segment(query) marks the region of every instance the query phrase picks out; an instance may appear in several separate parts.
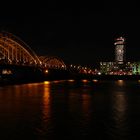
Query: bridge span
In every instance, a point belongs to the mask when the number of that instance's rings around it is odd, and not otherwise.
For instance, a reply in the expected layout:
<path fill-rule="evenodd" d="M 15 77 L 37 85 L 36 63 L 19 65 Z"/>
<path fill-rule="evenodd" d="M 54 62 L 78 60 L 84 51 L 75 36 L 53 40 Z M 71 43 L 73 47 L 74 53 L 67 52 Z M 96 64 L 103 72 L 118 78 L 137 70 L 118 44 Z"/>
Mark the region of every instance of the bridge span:
<path fill-rule="evenodd" d="M 62 59 L 59 58 L 54 56 L 48 56 L 50 57 L 44 56 L 39 56 L 23 41 L 18 37 L 10 33 L 6 32 L 1 32 L 0 35 L 0 64 L 14 65 L 27 66 L 34 66 L 46 68 L 59 69 L 66 69 L 66 66 Z"/>
<path fill-rule="evenodd" d="M 3 31 L 1 32 L 0 33 L 0 80 L 6 78 L 12 77 L 14 79 L 36 79 L 34 78 L 40 79 L 39 77 L 44 78 L 42 77 L 47 75 L 49 71 L 53 70 L 58 71 L 62 71 L 66 70 L 66 66 L 62 59 L 59 58 L 55 56 L 39 56 L 23 41 L 18 37 L 8 32 Z"/>

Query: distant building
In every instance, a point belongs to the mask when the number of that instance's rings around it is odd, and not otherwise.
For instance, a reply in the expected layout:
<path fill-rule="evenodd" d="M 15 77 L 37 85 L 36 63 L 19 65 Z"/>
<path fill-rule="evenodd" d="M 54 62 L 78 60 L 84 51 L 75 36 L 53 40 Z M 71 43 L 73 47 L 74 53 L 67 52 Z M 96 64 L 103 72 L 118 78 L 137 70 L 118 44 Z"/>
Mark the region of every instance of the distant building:
<path fill-rule="evenodd" d="M 128 75 L 137 74 L 139 73 L 140 75 L 140 62 L 138 66 L 137 62 L 135 65 L 135 63 L 125 62 L 123 64 L 119 64 L 116 62 L 100 62 L 100 70 L 101 74 L 106 75 Z"/>
<path fill-rule="evenodd" d="M 136 75 L 140 75 L 140 62 L 134 62 L 132 68 L 132 74 Z"/>
<path fill-rule="evenodd" d="M 114 42 L 115 48 L 115 62 L 117 62 L 119 64 L 123 64 L 123 63 L 125 60 L 125 38 L 121 37 L 120 37 L 116 39 L 115 40 L 115 44 Z"/>
<path fill-rule="evenodd" d="M 115 46 L 115 61 L 113 62 L 100 62 L 100 73 L 104 75 L 140 75 L 140 62 L 127 62 L 125 58 L 125 38 L 121 37 L 120 37 L 116 39 L 114 44 Z"/>
<path fill-rule="evenodd" d="M 105 74 L 106 75 L 111 73 L 111 72 L 116 70 L 117 68 L 118 70 L 117 63 L 115 62 L 100 62 L 100 70 L 101 74 Z"/>

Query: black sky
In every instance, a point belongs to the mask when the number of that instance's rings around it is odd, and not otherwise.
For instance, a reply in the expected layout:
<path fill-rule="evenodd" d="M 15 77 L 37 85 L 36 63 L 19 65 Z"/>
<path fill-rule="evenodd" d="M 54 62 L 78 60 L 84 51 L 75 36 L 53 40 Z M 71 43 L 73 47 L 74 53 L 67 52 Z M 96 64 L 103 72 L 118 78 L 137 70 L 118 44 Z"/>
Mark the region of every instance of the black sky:
<path fill-rule="evenodd" d="M 74 1 L 70 3 L 66 2 L 58 2 L 54 0 L 50 0 L 45 3 L 34 2 L 33 4 L 25 3 L 20 2 L 15 4 L 11 3 L 7 4 L 3 4 L 0 9 L 0 29 L 5 30 L 14 34 L 21 38 L 24 41 L 39 55 L 50 55 L 57 56 L 61 58 L 65 61 L 70 63 L 81 64 L 93 64 L 97 61 L 114 61 L 114 47 L 113 43 L 115 38 L 119 36 L 124 36 L 126 39 L 126 52 L 127 60 L 131 61 L 140 60 L 140 47 L 139 43 L 140 25 L 140 14 L 139 5 L 133 1 L 134 2 L 128 2 L 126 3 L 121 1 L 111 2 L 113 3 L 107 2 L 99 1 L 95 3 L 86 1 L 82 2 L 76 2 Z"/>

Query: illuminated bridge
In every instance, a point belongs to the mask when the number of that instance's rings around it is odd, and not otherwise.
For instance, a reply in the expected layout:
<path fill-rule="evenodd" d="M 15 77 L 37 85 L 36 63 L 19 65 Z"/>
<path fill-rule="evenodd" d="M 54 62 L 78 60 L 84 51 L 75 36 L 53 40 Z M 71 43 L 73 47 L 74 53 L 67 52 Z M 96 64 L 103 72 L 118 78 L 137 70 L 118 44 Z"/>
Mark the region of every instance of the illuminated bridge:
<path fill-rule="evenodd" d="M 40 59 L 42 63 L 42 67 L 44 67 L 50 69 L 66 69 L 66 66 L 62 59 L 59 58 L 55 56 L 42 56 L 38 58 Z"/>
<path fill-rule="evenodd" d="M 35 53 L 30 48 L 27 44 L 17 37 L 10 33 L 5 32 L 1 32 L 0 35 L 0 63 L 10 64 L 17 65 L 40 65 L 41 63 L 41 62 Z"/>
<path fill-rule="evenodd" d="M 19 66 L 35 66 L 52 69 L 65 69 L 66 67 L 65 63 L 59 58 L 57 57 L 45 57 L 47 56 L 38 57 L 32 49 L 24 42 L 21 39 L 14 35 L 10 33 L 6 32 L 1 32 L 0 35 L 0 64 L 21 65 Z"/>
<path fill-rule="evenodd" d="M 0 32 L 0 83 L 7 79 L 10 81 L 15 80 L 19 81 L 23 79 L 25 79 L 23 80 L 29 79 L 33 80 L 39 78 L 37 79 L 42 79 L 46 76 L 51 77 L 56 77 L 56 75 L 64 75 L 64 71 L 66 70 L 66 66 L 65 64 L 60 58 L 52 56 L 50 57 L 44 56 L 38 57 L 34 51 L 24 42 L 21 39 L 14 35 L 10 33 L 6 32 Z"/>

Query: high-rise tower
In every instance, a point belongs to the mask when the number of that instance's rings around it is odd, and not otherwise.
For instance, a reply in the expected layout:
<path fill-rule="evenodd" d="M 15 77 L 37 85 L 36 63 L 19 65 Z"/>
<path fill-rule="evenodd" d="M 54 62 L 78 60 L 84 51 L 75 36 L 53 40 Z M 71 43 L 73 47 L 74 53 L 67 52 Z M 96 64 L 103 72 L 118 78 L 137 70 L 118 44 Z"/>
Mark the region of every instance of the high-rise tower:
<path fill-rule="evenodd" d="M 115 40 L 115 44 L 114 42 L 115 48 L 115 61 L 119 64 L 123 64 L 123 63 L 125 60 L 125 38 L 121 37 L 120 37 L 116 39 Z"/>

